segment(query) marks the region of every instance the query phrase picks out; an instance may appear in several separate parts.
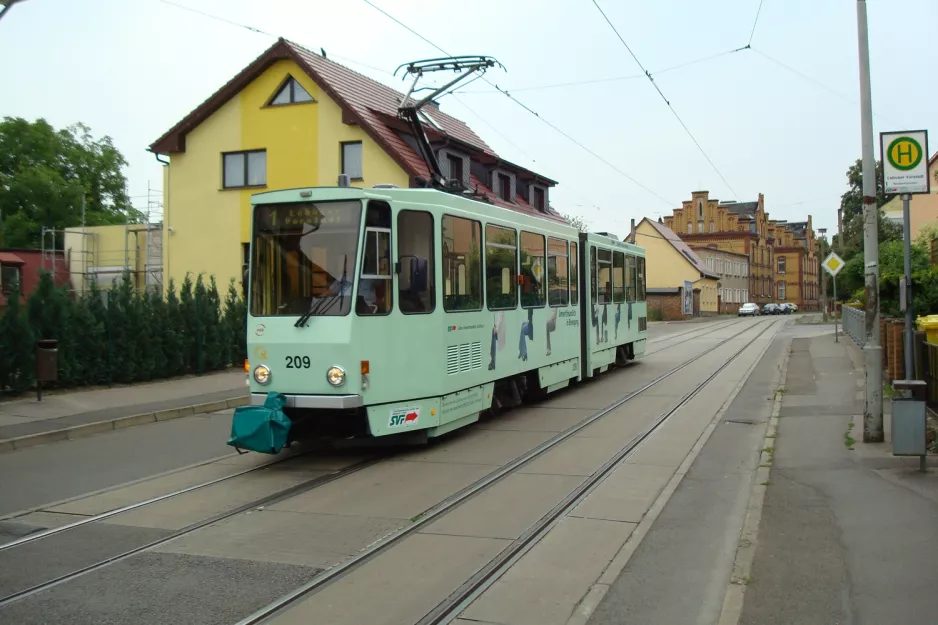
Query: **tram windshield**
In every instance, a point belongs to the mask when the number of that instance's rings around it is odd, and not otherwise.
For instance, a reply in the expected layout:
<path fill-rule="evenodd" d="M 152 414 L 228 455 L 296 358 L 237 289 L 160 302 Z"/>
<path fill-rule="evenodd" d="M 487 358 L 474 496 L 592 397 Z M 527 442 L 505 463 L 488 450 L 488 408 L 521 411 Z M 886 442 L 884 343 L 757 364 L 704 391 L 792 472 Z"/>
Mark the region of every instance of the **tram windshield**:
<path fill-rule="evenodd" d="M 251 311 L 253 316 L 339 316 L 348 314 L 352 306 L 352 285 L 354 280 L 362 207 L 360 201 L 339 201 L 335 202 L 301 202 L 257 206 L 255 210 L 251 294 Z"/>

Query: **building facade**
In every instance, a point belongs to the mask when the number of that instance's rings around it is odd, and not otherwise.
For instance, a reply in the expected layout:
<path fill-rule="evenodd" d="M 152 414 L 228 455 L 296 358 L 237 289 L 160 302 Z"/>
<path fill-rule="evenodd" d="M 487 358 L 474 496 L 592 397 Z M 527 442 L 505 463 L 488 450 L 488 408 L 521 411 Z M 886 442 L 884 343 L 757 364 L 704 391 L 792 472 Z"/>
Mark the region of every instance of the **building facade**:
<path fill-rule="evenodd" d="M 66 254 L 61 251 L 45 251 L 34 249 L 10 248 L 0 248 L 0 308 L 5 308 L 13 291 L 14 284 L 19 283 L 21 296 L 21 302 L 25 302 L 39 284 L 41 273 L 46 271 L 52 274 L 55 285 L 59 287 L 69 289 L 70 285 L 69 263 Z"/>
<path fill-rule="evenodd" d="M 820 310 L 820 268 L 811 215 L 806 222 L 775 222 L 775 245 L 776 302 L 793 302 L 804 310 Z"/>
<path fill-rule="evenodd" d="M 911 196 L 910 205 L 910 229 L 911 237 L 914 241 L 924 225 L 938 221 L 938 151 L 929 158 L 928 175 L 931 185 L 929 194 L 917 194 Z M 886 218 L 898 224 L 903 224 L 904 220 L 901 196 L 897 194 L 881 208 Z"/>
<path fill-rule="evenodd" d="M 694 293 L 694 315 L 714 315 L 718 313 L 718 275 L 707 268 L 703 260 L 672 231 L 663 224 L 646 218 L 641 221 L 630 235 L 630 240 L 645 249 L 647 262 L 648 309 L 653 311 L 657 301 L 663 302 L 683 288 L 685 282 L 691 282 Z M 673 318 L 665 316 L 669 311 L 662 307 L 662 318 L 666 320 Z"/>
<path fill-rule="evenodd" d="M 810 215 L 807 222 L 792 224 L 791 228 L 784 222 L 770 220 L 765 210 L 764 195 L 760 194 L 755 202 L 723 202 L 710 198 L 708 191 L 697 191 L 669 216 L 664 218 L 664 223 L 690 245 L 696 247 L 715 247 L 720 250 L 745 255 L 748 259 L 748 301 L 762 305 L 772 302 L 794 302 L 802 309 L 813 310 L 818 309 L 816 245 Z M 786 273 L 778 275 L 779 262 L 776 255 L 782 250 L 787 259 L 781 263 Z M 804 282 L 796 283 L 789 281 L 796 275 Z M 796 274 L 788 267 L 796 267 L 800 268 Z"/>
<path fill-rule="evenodd" d="M 187 273 L 214 275 L 222 289 L 229 280 L 243 281 L 251 228 L 250 196 L 265 190 L 337 185 L 339 174 L 348 174 L 352 186 L 369 187 L 384 183 L 408 188 L 424 186 L 429 178 L 427 166 L 416 150 L 416 141 L 397 113 L 404 95 L 326 58 L 281 38 L 259 57 L 149 147 L 164 165 L 163 282 L 175 281 L 177 287 Z M 434 102 L 421 109 L 421 120 L 443 172 L 498 206 L 561 221 L 562 217 L 549 207 L 549 192 L 556 182 L 503 160 L 464 123 L 442 112 Z"/>
<path fill-rule="evenodd" d="M 717 296 L 719 313 L 736 313 L 741 305 L 749 301 L 749 258 L 744 254 L 719 249 L 715 244 L 705 247 L 691 247 L 704 263 L 708 270 L 718 275 Z"/>

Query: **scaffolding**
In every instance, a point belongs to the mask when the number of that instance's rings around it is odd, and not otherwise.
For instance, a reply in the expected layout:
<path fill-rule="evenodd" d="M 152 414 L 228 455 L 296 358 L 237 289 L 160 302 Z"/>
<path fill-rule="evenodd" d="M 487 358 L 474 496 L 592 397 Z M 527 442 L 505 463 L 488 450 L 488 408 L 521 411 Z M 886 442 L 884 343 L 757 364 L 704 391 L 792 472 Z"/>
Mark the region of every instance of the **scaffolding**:
<path fill-rule="evenodd" d="M 142 291 L 162 292 L 162 203 L 159 195 L 161 190 L 151 188 L 148 182 L 147 204 L 145 209 L 137 209 L 145 219 L 143 223 L 132 222 L 129 216 L 125 224 L 87 227 L 82 204 L 82 224 L 80 228 L 57 229 L 42 227 L 42 267 L 56 275 L 58 252 L 63 254 L 70 276 L 71 291 L 82 293 L 90 289 L 93 281 L 98 288 L 109 289 L 119 280 L 124 273 L 128 273 L 135 288 Z"/>

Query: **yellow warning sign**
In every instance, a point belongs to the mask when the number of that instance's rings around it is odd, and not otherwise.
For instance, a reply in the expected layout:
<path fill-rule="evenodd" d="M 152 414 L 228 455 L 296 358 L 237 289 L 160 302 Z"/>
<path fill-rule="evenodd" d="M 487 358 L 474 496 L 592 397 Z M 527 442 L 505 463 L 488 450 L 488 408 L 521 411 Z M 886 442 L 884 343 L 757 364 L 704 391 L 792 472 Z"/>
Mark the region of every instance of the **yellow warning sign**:
<path fill-rule="evenodd" d="M 828 256 L 822 263 L 824 269 L 833 276 L 836 276 L 846 263 L 835 253 L 831 252 Z"/>

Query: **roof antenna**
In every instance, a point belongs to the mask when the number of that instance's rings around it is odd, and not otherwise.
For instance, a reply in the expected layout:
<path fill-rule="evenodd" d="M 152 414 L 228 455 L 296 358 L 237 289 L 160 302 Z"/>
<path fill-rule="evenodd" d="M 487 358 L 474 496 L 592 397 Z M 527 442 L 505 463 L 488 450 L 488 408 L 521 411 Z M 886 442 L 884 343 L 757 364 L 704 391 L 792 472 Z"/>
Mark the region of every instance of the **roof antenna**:
<path fill-rule="evenodd" d="M 458 56 L 415 61 L 398 67 L 393 74 L 406 67 L 405 73 L 414 75 L 414 79 L 398 109 L 399 117 L 408 123 L 416 141 L 419 153 L 427 165 L 430 173 L 429 186 L 451 192 L 462 193 L 464 188 L 461 180 L 447 179 L 444 175 L 424 129 L 419 114 L 421 108 L 442 94 L 448 93 L 458 83 L 473 74 L 478 74 L 470 83 L 482 76 L 487 69 L 496 65 L 505 69 L 495 58 L 484 56 Z M 433 89 L 429 95 L 419 100 L 412 97 L 417 90 L 416 86 L 423 73 L 451 70 L 460 74 L 442 87 Z"/>

